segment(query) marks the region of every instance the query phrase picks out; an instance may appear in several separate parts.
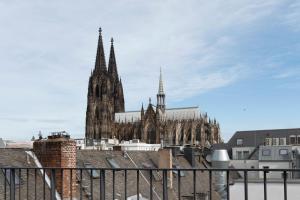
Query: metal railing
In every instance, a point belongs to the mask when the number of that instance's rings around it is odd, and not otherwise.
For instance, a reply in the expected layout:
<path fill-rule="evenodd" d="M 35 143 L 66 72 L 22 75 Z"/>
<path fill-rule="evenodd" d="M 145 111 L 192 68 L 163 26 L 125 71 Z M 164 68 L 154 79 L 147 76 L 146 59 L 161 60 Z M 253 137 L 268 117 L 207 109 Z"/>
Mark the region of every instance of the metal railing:
<path fill-rule="evenodd" d="M 240 199 L 248 200 L 250 191 L 248 189 L 249 177 L 249 173 L 256 172 L 262 174 L 261 183 L 263 183 L 263 198 L 267 200 L 268 173 L 273 172 L 282 173 L 282 178 L 279 179 L 282 181 L 283 192 L 282 199 L 287 200 L 287 187 L 288 173 L 299 173 L 300 169 L 197 169 L 193 168 L 183 169 L 173 168 L 175 169 L 139 168 L 31 168 L 5 167 L 0 169 L 2 173 L 0 177 L 1 184 L 0 185 L 0 199 L 8 199 L 12 200 L 19 199 L 33 199 L 37 200 L 44 199 L 56 200 L 63 199 L 90 199 L 88 200 L 98 199 L 102 200 L 107 199 L 106 193 L 111 194 L 111 199 L 128 199 L 128 182 L 134 182 L 135 186 L 136 200 L 145 199 L 173 199 L 175 195 L 177 199 L 183 199 L 182 192 L 182 179 L 187 177 L 180 176 L 183 173 L 191 173 L 192 177 L 190 181 L 192 186 L 191 199 L 201 199 L 197 193 L 198 183 L 202 182 L 200 177 L 196 178 L 198 173 L 206 173 L 208 178 L 207 195 L 204 199 L 213 200 L 213 192 L 216 192 L 215 187 L 216 179 L 218 179 L 219 173 L 225 173 L 225 178 L 224 187 L 226 194 L 225 199 L 230 199 L 230 186 L 232 183 L 231 174 L 239 172 L 242 176 L 242 180 L 244 187 L 244 195 Z M 145 198 L 141 194 L 141 179 L 147 183 L 148 193 Z M 170 184 L 169 176 L 175 177 L 171 172 L 176 172 L 176 176 L 173 180 L 176 184 L 176 188 L 171 189 L 167 186 Z M 122 181 L 122 188 L 118 190 L 123 190 L 122 195 L 116 192 L 117 186 L 116 182 Z M 154 173 L 159 173 L 161 178 L 155 185 Z M 108 180 L 106 176 L 110 172 L 110 178 L 109 182 L 111 186 L 109 192 L 106 185 Z M 97 195 L 95 195 L 95 184 L 97 180 L 99 185 Z M 117 174 L 122 174 L 123 180 L 116 180 Z M 156 191 L 161 184 L 161 192 Z M 135 174 L 135 180 L 132 180 L 132 174 Z M 170 197 L 170 193 L 175 193 L 172 198 Z M 131 179 L 127 176 L 131 172 Z M 142 175 L 147 172 L 149 176 Z"/>

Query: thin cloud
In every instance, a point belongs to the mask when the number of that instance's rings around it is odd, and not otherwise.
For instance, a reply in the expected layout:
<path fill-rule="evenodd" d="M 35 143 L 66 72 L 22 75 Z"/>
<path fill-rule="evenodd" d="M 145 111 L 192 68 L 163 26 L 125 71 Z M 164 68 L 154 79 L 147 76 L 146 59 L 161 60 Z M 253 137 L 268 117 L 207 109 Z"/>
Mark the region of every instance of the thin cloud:
<path fill-rule="evenodd" d="M 157 95 L 159 68 L 162 66 L 168 101 L 183 101 L 187 98 L 192 98 L 210 91 L 236 84 L 261 69 L 260 60 L 250 59 L 247 53 L 241 50 L 243 45 L 247 45 L 246 38 L 274 20 L 280 18 L 282 22 L 294 27 L 300 18 L 297 14 L 298 5 L 290 5 L 289 1 L 257 0 L 204 1 L 194 0 L 184 4 L 180 1 L 129 1 L 95 1 L 87 3 L 83 1 L 56 1 L 46 2 L 27 1 L 15 3 L 11 1 L 0 1 L 0 25 L 6 29 L 0 29 L 0 55 L 1 65 L 0 69 L 1 111 L 4 116 L 31 116 L 31 119 L 15 117 L 9 119 L 19 125 L 13 127 L 11 123 L 2 126 L 8 137 L 19 137 L 21 132 L 31 133 L 41 129 L 49 132 L 53 129 L 64 129 L 75 135 L 84 135 L 86 101 L 88 78 L 94 65 L 97 42 L 97 28 L 102 25 L 107 60 L 109 49 L 110 37 L 114 36 L 116 56 L 119 73 L 122 78 L 125 95 L 126 109 L 131 110 L 139 109 L 142 102 L 146 103 L 149 97 Z M 253 53 L 255 58 L 261 53 Z"/>

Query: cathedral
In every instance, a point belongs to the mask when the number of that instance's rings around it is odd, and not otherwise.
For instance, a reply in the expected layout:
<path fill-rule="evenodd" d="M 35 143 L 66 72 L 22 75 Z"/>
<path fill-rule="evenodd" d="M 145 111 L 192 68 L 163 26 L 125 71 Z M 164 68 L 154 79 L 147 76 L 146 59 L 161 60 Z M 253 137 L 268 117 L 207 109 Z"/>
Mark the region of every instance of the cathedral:
<path fill-rule="evenodd" d="M 87 99 L 86 122 L 86 131 L 85 136 L 87 140 L 98 140 L 110 138 L 116 138 L 121 141 L 124 140 L 139 139 L 143 142 L 154 144 L 155 143 L 162 143 L 165 145 L 189 145 L 206 146 L 215 143 L 221 142 L 219 123 L 214 119 L 210 119 L 206 113 L 201 113 L 198 107 L 192 107 L 170 108 L 166 107 L 165 95 L 163 85 L 162 73 L 160 70 L 159 84 L 156 105 L 152 103 L 150 98 L 147 107 L 142 106 L 139 111 L 133 111 L 125 112 L 124 96 L 122 82 L 118 75 L 117 67 L 114 49 L 113 39 L 111 39 L 111 43 L 108 67 L 106 65 L 101 29 L 99 29 L 99 35 L 95 66 L 89 78 Z"/>

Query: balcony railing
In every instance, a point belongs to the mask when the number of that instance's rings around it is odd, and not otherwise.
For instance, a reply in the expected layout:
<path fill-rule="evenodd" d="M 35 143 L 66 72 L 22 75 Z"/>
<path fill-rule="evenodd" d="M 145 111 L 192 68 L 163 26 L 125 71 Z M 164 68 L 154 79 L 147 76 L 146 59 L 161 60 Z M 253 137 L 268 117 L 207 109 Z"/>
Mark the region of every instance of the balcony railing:
<path fill-rule="evenodd" d="M 136 194 L 134 198 L 138 200 L 147 199 L 175 199 L 169 196 L 170 190 L 168 186 L 170 183 L 169 177 L 176 173 L 176 178 L 172 179 L 176 186 L 176 199 L 188 199 L 181 194 L 182 188 L 187 186 L 182 184 L 182 174 L 187 173 L 192 173 L 192 179 L 190 181 L 193 191 L 189 199 L 202 199 L 196 189 L 202 178 L 197 178 L 196 174 L 201 173 L 207 173 L 209 179 L 207 196 L 202 198 L 212 200 L 212 194 L 215 190 L 215 186 L 218 182 L 221 175 L 223 179 L 224 192 L 226 193 L 225 199 L 230 199 L 230 194 L 231 174 L 238 172 L 242 174 L 242 178 L 244 193 L 240 199 L 248 200 L 249 192 L 248 187 L 249 177 L 249 173 L 254 172 L 261 173 L 262 176 L 261 183 L 263 183 L 263 198 L 267 200 L 268 173 L 274 172 L 282 174 L 281 180 L 283 189 L 282 199 L 287 200 L 287 186 L 288 174 L 299 173 L 300 169 L 197 169 L 193 168 L 187 169 L 180 169 L 176 168 L 172 169 L 142 168 L 31 168 L 5 167 L 0 168 L 2 172 L 0 180 L 2 182 L 0 186 L 0 199 L 9 199 L 13 200 L 18 199 L 48 199 L 52 200 L 67 199 L 98 199 L 103 200 L 107 198 L 105 193 L 110 193 L 112 199 L 128 199 L 128 182 L 134 182 Z M 148 196 L 142 197 L 140 190 L 140 183 L 141 179 L 147 182 Z M 159 176 L 161 179 L 159 183 L 163 191 L 157 193 L 154 183 L 155 176 Z M 122 195 L 116 193 L 116 183 L 122 181 L 122 189 Z M 94 185 L 97 180 L 99 185 L 97 196 L 95 194 L 95 189 Z M 116 173 L 122 174 L 122 180 L 117 179 Z M 109 181 L 111 188 L 107 189 L 107 181 Z M 136 174 L 134 180 L 132 180 L 132 174 Z M 110 173 L 110 180 L 105 176 Z M 131 172 L 131 179 L 127 176 Z M 73 190 L 74 186 L 78 189 Z M 68 195 L 63 193 L 67 191 Z M 89 178 L 88 181 L 84 176 Z M 147 178 L 145 173 L 148 174 Z"/>

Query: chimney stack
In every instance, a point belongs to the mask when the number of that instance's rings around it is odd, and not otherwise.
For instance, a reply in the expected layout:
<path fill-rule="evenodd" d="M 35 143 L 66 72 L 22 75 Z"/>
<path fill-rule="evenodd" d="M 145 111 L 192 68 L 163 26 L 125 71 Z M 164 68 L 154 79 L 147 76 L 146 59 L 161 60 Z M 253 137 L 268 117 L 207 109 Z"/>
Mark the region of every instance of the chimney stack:
<path fill-rule="evenodd" d="M 76 168 L 76 142 L 72 139 L 70 139 L 70 136 L 63 134 L 66 132 L 61 132 L 57 133 L 54 133 L 46 139 L 35 140 L 33 144 L 33 150 L 38 159 L 43 167 L 64 168 Z M 73 195 L 76 193 L 76 170 L 72 171 L 72 186 L 70 186 L 71 174 L 71 170 L 64 170 L 62 175 L 60 170 L 55 170 L 55 175 L 56 184 L 55 182 L 57 192 L 61 195 L 62 199 L 69 199 L 71 196 L 71 190 Z M 50 177 L 51 173 L 51 170 L 46 170 L 47 175 Z"/>
<path fill-rule="evenodd" d="M 158 166 L 160 169 L 163 168 L 172 168 L 173 163 L 172 162 L 172 150 L 169 148 L 165 148 L 163 149 L 159 149 L 158 154 L 159 152 L 159 162 Z M 168 186 L 171 190 L 173 186 L 173 178 L 172 171 L 170 170 L 167 172 Z"/>

